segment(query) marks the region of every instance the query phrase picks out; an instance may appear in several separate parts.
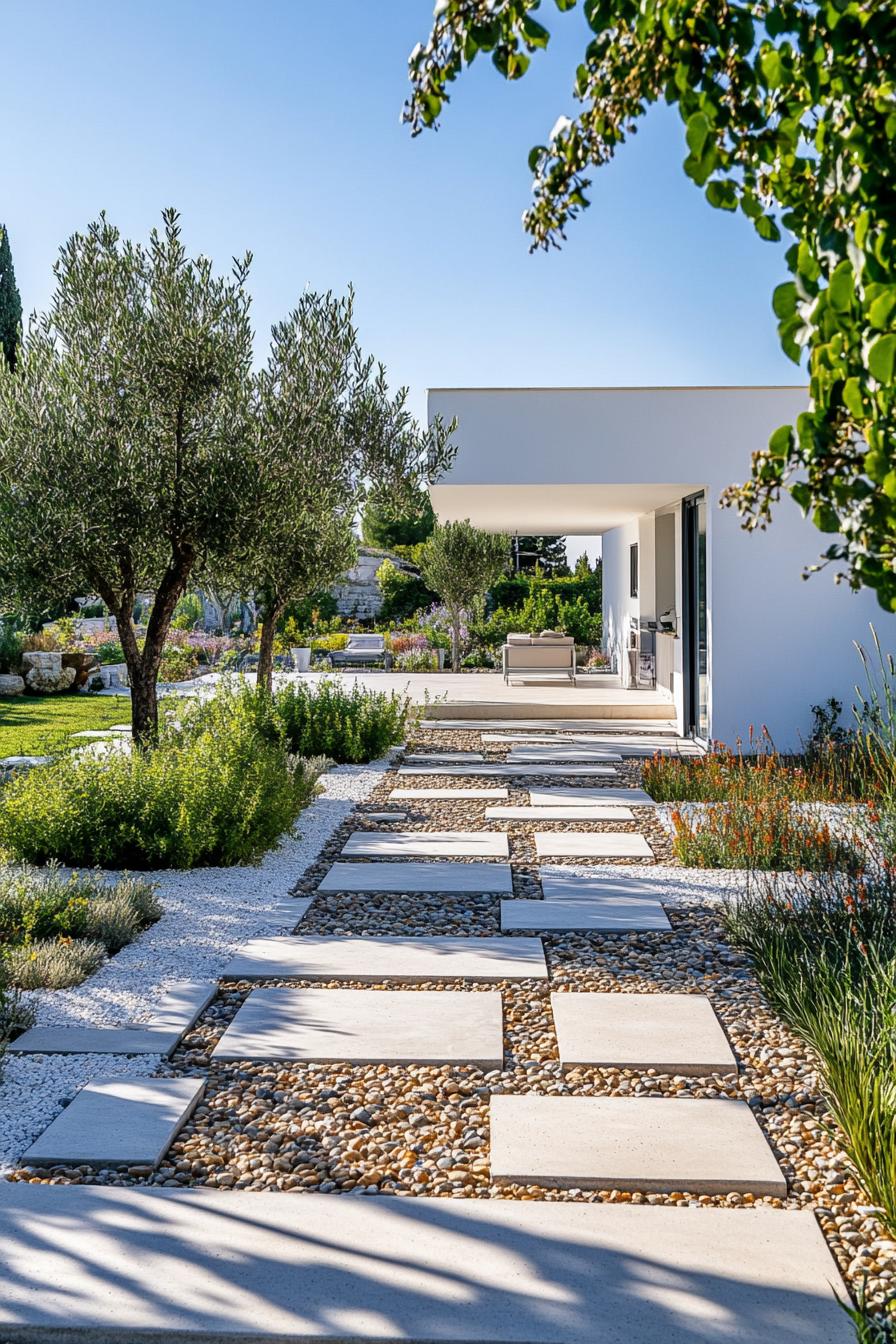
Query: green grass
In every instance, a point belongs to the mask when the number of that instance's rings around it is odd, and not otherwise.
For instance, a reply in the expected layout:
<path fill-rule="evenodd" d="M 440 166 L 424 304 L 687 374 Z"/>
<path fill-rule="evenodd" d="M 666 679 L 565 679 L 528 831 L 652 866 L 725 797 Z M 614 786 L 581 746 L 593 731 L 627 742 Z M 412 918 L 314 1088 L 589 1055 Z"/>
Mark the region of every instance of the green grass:
<path fill-rule="evenodd" d="M 0 756 L 48 754 L 66 745 L 66 739 L 73 733 L 84 730 L 101 730 L 117 723 L 129 723 L 131 714 L 130 698 L 126 696 L 98 696 L 82 693 L 72 693 L 52 696 L 34 696 L 0 697 Z"/>

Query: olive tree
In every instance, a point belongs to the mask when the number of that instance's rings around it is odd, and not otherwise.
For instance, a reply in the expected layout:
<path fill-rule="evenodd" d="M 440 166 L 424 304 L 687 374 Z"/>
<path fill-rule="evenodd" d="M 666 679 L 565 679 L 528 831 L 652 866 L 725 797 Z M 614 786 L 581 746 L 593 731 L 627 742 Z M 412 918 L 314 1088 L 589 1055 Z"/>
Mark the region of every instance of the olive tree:
<path fill-rule="evenodd" d="M 896 611 L 896 186 L 894 179 L 896 6 L 881 0 L 584 0 L 583 11 L 591 33 L 571 81 L 579 111 L 559 117 L 550 133 L 529 155 L 535 199 L 523 218 L 534 246 L 558 245 L 567 224 L 588 205 L 589 170 L 608 161 L 652 103 L 664 101 L 679 109 L 687 148 L 684 169 L 714 207 L 744 214 L 761 238 L 775 243 L 785 230 L 792 241 L 785 258 L 790 277 L 775 290 L 773 304 L 783 348 L 796 363 L 807 357 L 811 408 L 754 455 L 750 480 L 725 492 L 725 502 L 738 507 L 748 527 L 765 526 L 782 491 L 786 489 L 823 532 L 837 534 L 821 561 L 837 563 L 853 588 L 873 587 L 883 607 Z M 431 35 L 409 57 L 413 91 L 404 113 L 414 132 L 435 124 L 462 69 L 484 52 L 507 80 L 523 77 L 534 54 L 547 46 L 551 33 L 537 17 L 540 0 L 438 0 Z M 575 10 L 577 0 L 554 0 L 557 11 Z"/>
<path fill-rule="evenodd" d="M 383 367 L 362 356 L 353 322 L 353 294 L 342 296 L 307 292 L 286 320 L 273 328 L 270 356 L 256 383 L 254 413 L 255 493 L 243 577 L 258 601 L 262 617 L 257 684 L 271 690 L 275 630 L 286 606 L 336 581 L 354 561 L 356 550 L 353 523 L 369 490 L 396 502 L 414 495 L 423 480 L 436 478 L 449 464 L 455 451 L 449 440 L 454 428 L 438 419 L 422 430 L 406 408 L 407 388 L 390 396 Z"/>
<path fill-rule="evenodd" d="M 0 586 L 21 604 L 52 604 L 60 593 L 97 592 L 115 617 L 131 686 L 134 741 L 141 746 L 152 742 L 158 729 L 156 679 L 175 607 L 193 571 L 234 556 L 242 541 L 244 503 L 252 480 L 249 446 L 252 339 L 246 279 L 250 257 L 234 263 L 231 276 L 216 277 L 207 258 L 189 259 L 181 240 L 177 213 L 169 209 L 146 247 L 125 240 L 104 216 L 64 244 L 55 267 L 56 288 L 48 312 L 30 323 L 18 353 L 15 375 L 0 362 Z M 137 594 L 154 594 L 143 641 L 131 619 Z"/>
<path fill-rule="evenodd" d="M 420 569 L 426 584 L 441 597 L 448 611 L 452 636 L 452 672 L 460 672 L 460 629 L 463 610 L 482 597 L 507 569 L 510 555 L 510 541 L 509 536 L 482 531 L 472 526 L 469 520 L 436 525 L 431 536 L 421 550 Z"/>

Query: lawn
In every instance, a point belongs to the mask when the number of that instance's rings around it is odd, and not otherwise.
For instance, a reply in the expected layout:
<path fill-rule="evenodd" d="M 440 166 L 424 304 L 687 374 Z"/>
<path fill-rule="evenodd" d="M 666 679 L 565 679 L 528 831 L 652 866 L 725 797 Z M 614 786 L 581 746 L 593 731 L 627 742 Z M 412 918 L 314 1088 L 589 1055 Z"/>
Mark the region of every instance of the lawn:
<path fill-rule="evenodd" d="M 36 755 L 60 748 L 70 734 L 84 730 L 100 730 L 118 723 L 129 723 L 131 709 L 129 696 L 98 696 L 82 693 L 47 696 L 0 697 L 0 757 L 16 755 Z"/>

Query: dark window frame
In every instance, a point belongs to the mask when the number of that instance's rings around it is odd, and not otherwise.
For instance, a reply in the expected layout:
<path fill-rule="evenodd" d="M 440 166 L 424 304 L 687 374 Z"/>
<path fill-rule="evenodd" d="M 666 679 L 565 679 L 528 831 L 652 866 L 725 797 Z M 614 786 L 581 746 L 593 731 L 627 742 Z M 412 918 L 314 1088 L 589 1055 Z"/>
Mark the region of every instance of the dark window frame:
<path fill-rule="evenodd" d="M 639 543 L 634 543 L 629 546 L 630 558 L 630 597 L 634 599 L 638 598 L 639 592 Z"/>

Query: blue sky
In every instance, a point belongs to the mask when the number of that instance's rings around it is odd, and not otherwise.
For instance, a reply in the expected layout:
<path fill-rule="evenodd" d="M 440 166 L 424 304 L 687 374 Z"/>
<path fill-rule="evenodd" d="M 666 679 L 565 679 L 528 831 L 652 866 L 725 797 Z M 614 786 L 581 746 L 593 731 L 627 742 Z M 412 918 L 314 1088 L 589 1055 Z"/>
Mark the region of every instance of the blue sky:
<path fill-rule="evenodd" d="M 46 304 L 51 288 L 51 266 L 60 241 L 105 209 L 124 232 L 143 238 L 165 204 L 181 209 L 187 245 L 226 266 L 234 253 L 255 252 L 251 281 L 260 351 L 271 323 L 288 310 L 303 287 L 355 287 L 362 341 L 388 365 L 392 382 L 410 384 L 415 410 L 423 414 L 427 385 L 637 384 L 795 382 L 799 374 L 779 352 L 769 303 L 772 286 L 784 277 L 782 250 L 758 240 L 744 219 L 712 211 L 682 172 L 683 137 L 676 115 L 659 108 L 595 183 L 591 205 L 560 253 L 530 255 L 520 221 L 530 190 L 526 153 L 573 104 L 570 85 L 584 30 L 580 11 L 562 17 L 546 2 L 543 12 L 555 31 L 550 49 L 520 84 L 507 85 L 485 61 L 462 78 L 439 132 L 412 139 L 398 116 L 406 94 L 406 54 L 428 30 L 432 6 L 424 0 L 256 0 L 251 6 L 222 0 L 6 0 L 4 7 L 4 135 L 0 198 L 26 311 Z"/>

